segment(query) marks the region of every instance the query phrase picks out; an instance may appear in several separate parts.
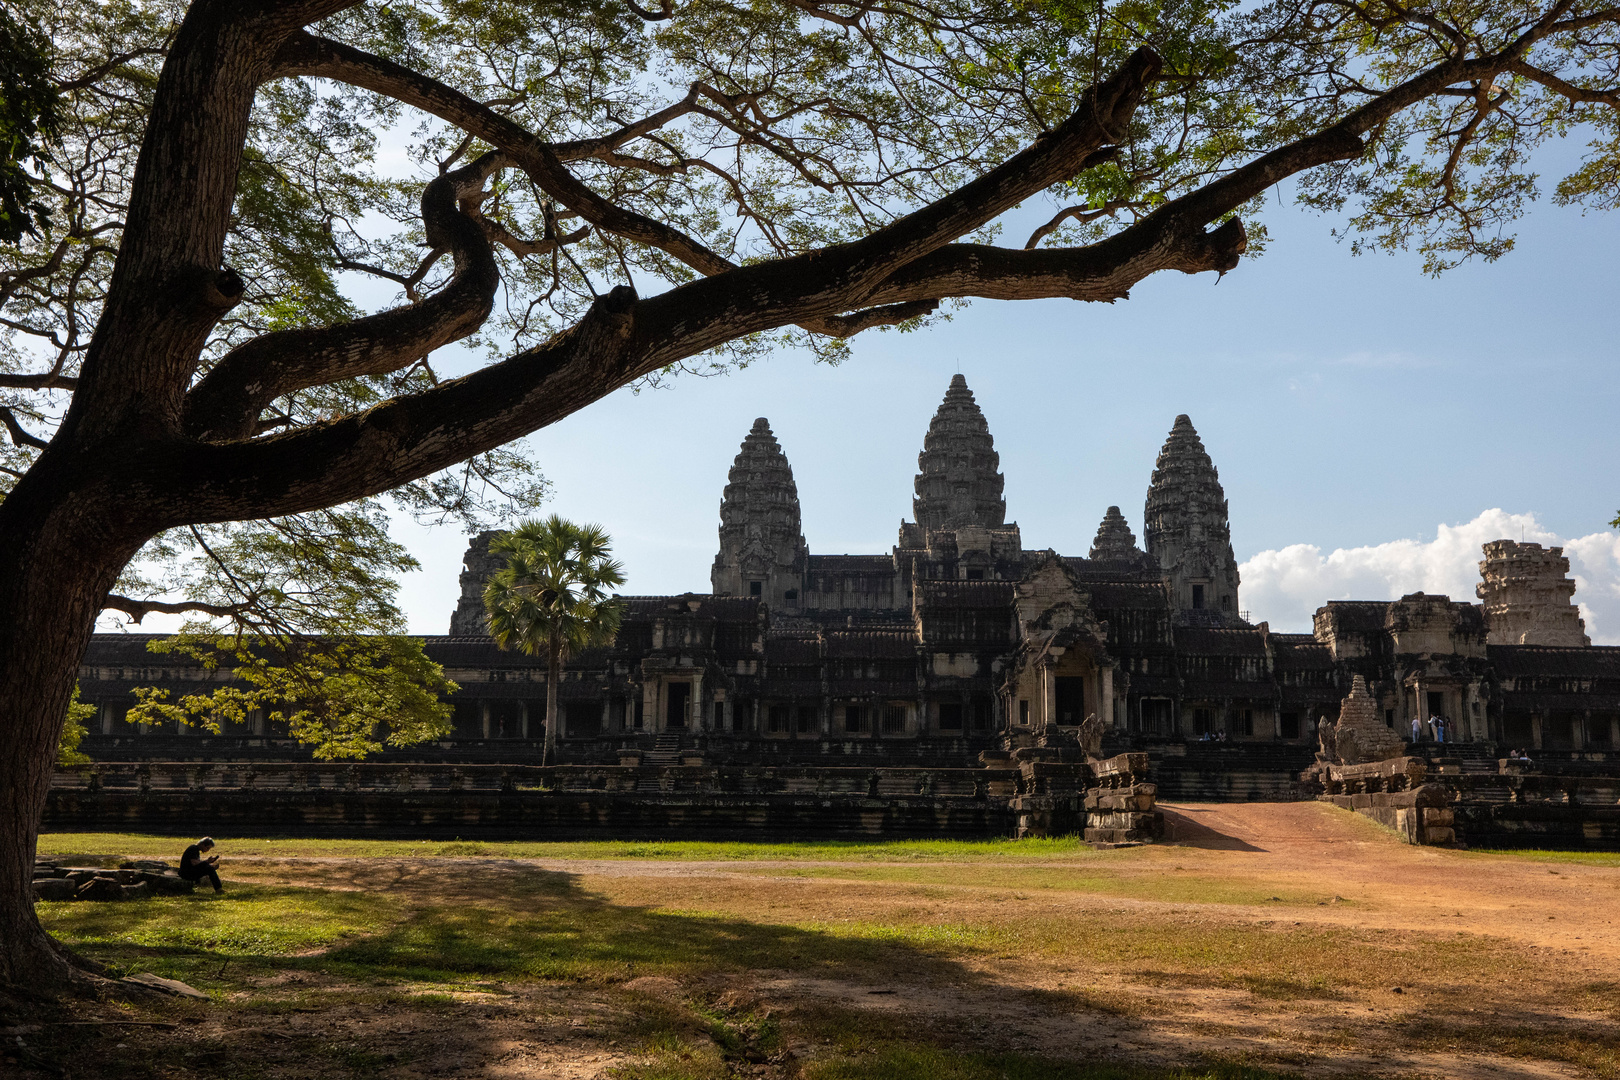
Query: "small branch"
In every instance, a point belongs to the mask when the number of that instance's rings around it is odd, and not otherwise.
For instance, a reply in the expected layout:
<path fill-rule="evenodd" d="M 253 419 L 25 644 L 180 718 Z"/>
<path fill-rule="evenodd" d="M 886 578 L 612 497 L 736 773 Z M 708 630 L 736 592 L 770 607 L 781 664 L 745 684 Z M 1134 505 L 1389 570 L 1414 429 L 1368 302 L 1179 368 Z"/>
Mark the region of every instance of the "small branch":
<path fill-rule="evenodd" d="M 53 372 L 33 375 L 20 375 L 10 374 L 0 375 L 0 388 L 37 390 L 60 389 L 72 390 L 77 387 L 78 381 L 76 377 L 59 375 Z"/>
<path fill-rule="evenodd" d="M 924 299 L 870 308 L 845 315 L 828 316 L 812 320 L 803 320 L 800 325 L 813 332 L 837 338 L 847 338 L 866 330 L 881 326 L 895 325 L 933 313 L 938 308 L 940 301 L 936 299 Z"/>
<path fill-rule="evenodd" d="M 0 420 L 9 431 L 12 441 L 15 445 L 44 449 L 48 446 L 48 442 L 37 437 L 26 431 L 21 425 L 10 408 L 0 406 Z"/>
<path fill-rule="evenodd" d="M 1032 249 L 1038 246 L 1040 242 L 1053 232 L 1066 220 L 1072 219 L 1084 224 L 1106 216 L 1112 217 L 1120 209 L 1143 207 L 1143 203 L 1127 200 L 1119 200 L 1106 202 L 1102 207 L 1094 210 L 1084 205 L 1071 206 L 1064 209 L 1043 225 L 1034 231 L 1024 246 L 1025 249 Z"/>

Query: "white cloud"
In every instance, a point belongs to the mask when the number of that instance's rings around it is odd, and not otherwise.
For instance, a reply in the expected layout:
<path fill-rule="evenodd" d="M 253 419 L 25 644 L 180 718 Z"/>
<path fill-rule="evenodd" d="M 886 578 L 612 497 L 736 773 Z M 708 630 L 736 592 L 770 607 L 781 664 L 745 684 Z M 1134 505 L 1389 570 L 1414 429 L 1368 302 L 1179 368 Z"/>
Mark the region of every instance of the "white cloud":
<path fill-rule="evenodd" d="M 1542 526 L 1533 513 L 1515 514 L 1491 508 L 1463 525 L 1440 525 L 1433 541 L 1403 539 L 1370 546 L 1336 549 L 1326 555 L 1315 545 L 1300 544 L 1261 552 L 1240 565 L 1243 604 L 1255 621 L 1266 620 L 1278 631 L 1309 632 L 1314 611 L 1329 599 L 1383 600 L 1418 591 L 1445 594 L 1456 600 L 1474 602 L 1482 544 L 1503 537 L 1565 547 L 1577 585 L 1576 598 L 1594 644 L 1620 644 L 1620 533 L 1604 532 L 1566 540 Z"/>

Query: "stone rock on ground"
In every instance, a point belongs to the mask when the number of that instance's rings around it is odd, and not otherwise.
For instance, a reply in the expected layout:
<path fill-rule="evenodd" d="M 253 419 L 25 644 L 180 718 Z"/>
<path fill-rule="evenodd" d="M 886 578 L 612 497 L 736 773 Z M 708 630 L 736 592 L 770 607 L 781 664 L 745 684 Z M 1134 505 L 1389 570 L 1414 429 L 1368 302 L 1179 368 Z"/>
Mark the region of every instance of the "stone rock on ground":
<path fill-rule="evenodd" d="M 62 877 L 35 878 L 32 884 L 34 902 L 45 901 L 57 902 L 74 900 L 78 886 L 74 882 Z"/>
<path fill-rule="evenodd" d="M 131 885 L 120 886 L 124 900 L 151 898 L 154 894 L 154 890 L 151 885 L 144 881 Z"/>
<path fill-rule="evenodd" d="M 153 871 L 160 872 L 172 869 L 169 863 L 161 860 L 139 859 L 122 862 L 121 868 L 127 870 Z"/>
<path fill-rule="evenodd" d="M 191 895 L 194 891 L 195 883 L 181 878 L 176 873 L 156 873 L 148 872 L 143 875 L 143 882 L 151 887 L 154 892 L 159 895 Z"/>
<path fill-rule="evenodd" d="M 121 901 L 125 899 L 124 888 L 115 879 L 108 877 L 94 877 L 79 886 L 76 899 L 95 901 Z"/>
<path fill-rule="evenodd" d="M 161 977 L 150 973 L 139 973 L 118 980 L 122 983 L 143 989 L 173 996 L 184 997 L 202 1000 L 209 1000 L 208 995 L 180 981 Z"/>

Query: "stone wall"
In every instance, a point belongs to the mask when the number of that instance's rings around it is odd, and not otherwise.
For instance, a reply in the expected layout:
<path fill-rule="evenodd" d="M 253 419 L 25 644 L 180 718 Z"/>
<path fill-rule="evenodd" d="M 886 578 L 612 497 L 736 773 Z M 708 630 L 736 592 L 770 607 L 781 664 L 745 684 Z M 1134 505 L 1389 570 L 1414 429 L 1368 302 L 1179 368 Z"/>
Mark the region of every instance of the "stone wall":
<path fill-rule="evenodd" d="M 140 763 L 59 771 L 48 799 L 47 828 L 192 834 L 480 838 L 677 838 L 974 837 L 1083 834 L 1099 843 L 1142 842 L 1154 835 L 1153 788 L 1144 782 L 1146 755 L 1124 755 L 1106 762 L 1077 761 L 1072 752 L 1020 751 L 979 769 L 664 766 L 471 766 L 232 763 Z M 1094 791 L 1106 798 L 1087 802 Z"/>

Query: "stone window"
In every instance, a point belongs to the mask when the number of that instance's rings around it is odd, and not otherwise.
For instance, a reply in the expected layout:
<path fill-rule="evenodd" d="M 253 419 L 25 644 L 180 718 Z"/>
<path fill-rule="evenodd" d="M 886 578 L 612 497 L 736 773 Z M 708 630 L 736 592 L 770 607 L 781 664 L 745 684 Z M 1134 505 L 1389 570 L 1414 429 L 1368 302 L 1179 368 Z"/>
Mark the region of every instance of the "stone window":
<path fill-rule="evenodd" d="M 1392 708 L 1384 710 L 1384 717 L 1387 728 L 1393 729 L 1395 725 L 1395 710 Z"/>
<path fill-rule="evenodd" d="M 857 733 L 865 731 L 865 717 L 861 706 L 852 705 L 844 707 L 845 721 L 845 731 L 849 733 Z"/>
<path fill-rule="evenodd" d="M 1300 720 L 1298 712 L 1282 712 L 1279 718 L 1279 724 L 1280 736 L 1285 739 L 1298 739 L 1300 732 Z"/>
<path fill-rule="evenodd" d="M 1019 699 L 1018 706 L 1019 725 L 1023 727 L 1028 727 L 1030 722 L 1030 702 L 1026 699 Z"/>
<path fill-rule="evenodd" d="M 749 586 L 750 596 L 755 597 L 762 597 L 763 582 L 759 581 L 750 581 Z"/>
<path fill-rule="evenodd" d="M 940 703 L 938 707 L 939 727 L 941 731 L 961 731 L 963 724 L 963 706 L 958 702 Z"/>
<path fill-rule="evenodd" d="M 1213 726 L 1214 710 L 1210 708 L 1194 708 L 1194 733 L 1201 735 L 1211 732 Z"/>
<path fill-rule="evenodd" d="M 985 730 L 991 727 L 993 718 L 993 709 L 992 700 L 986 696 L 979 696 L 974 699 L 973 706 L 973 726 L 975 730 Z"/>
<path fill-rule="evenodd" d="M 1251 736 L 1254 734 L 1253 709 L 1242 709 L 1239 715 L 1239 733 L 1245 736 Z"/>
<path fill-rule="evenodd" d="M 882 729 L 885 734 L 903 733 L 906 729 L 906 721 L 907 711 L 904 705 L 888 705 L 884 711 L 882 725 Z"/>
<path fill-rule="evenodd" d="M 797 724 L 799 734 L 806 734 L 815 731 L 819 726 L 819 710 L 812 706 L 802 706 L 798 708 Z"/>
<path fill-rule="evenodd" d="M 1201 584 L 1192 584 L 1192 608 L 1195 610 L 1200 610 L 1204 608 L 1204 586 Z"/>
<path fill-rule="evenodd" d="M 768 731 L 774 733 L 782 733 L 788 731 L 789 707 L 785 705 L 771 705 L 768 711 Z"/>
<path fill-rule="evenodd" d="M 984 568 L 978 567 L 969 567 L 966 571 L 966 580 L 975 581 L 980 581 L 985 579 L 985 572 Z"/>
<path fill-rule="evenodd" d="M 784 598 L 789 601 L 796 601 L 798 598 L 798 590 L 795 589 L 785 590 Z"/>

